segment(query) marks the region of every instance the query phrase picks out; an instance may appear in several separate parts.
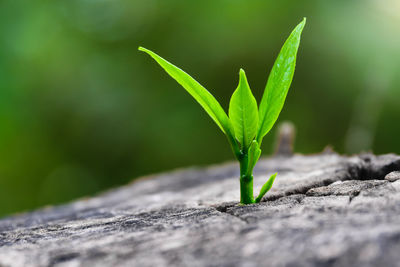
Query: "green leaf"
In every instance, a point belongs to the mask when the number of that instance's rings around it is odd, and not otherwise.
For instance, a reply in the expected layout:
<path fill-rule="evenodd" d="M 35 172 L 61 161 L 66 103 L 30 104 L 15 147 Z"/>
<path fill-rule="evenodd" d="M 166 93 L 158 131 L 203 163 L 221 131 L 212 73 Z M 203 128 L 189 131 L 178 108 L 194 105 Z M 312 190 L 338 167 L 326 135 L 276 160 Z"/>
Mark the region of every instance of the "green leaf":
<path fill-rule="evenodd" d="M 269 76 L 267 84 L 260 104 L 259 113 L 259 122 L 257 135 L 256 139 L 261 146 L 262 139 L 270 130 L 276 121 L 281 111 L 293 77 L 295 69 L 297 51 L 300 43 L 300 37 L 306 22 L 306 18 L 304 18 L 302 22 L 296 26 L 284 44 L 276 60 Z"/>
<path fill-rule="evenodd" d="M 221 106 L 216 99 L 212 96 L 210 92 L 201 85 L 198 82 L 185 72 L 159 56 L 153 52 L 143 47 L 138 47 L 139 50 L 147 53 L 173 78 L 201 105 L 208 114 L 215 122 L 224 133 L 231 137 L 235 136 L 233 127 L 227 115 Z"/>
<path fill-rule="evenodd" d="M 270 190 L 272 186 L 277 175 L 277 173 L 276 173 L 272 175 L 268 180 L 262 187 L 258 196 L 255 200 L 255 203 L 259 203 L 264 195 Z"/>
<path fill-rule="evenodd" d="M 252 175 L 253 171 L 254 168 L 261 154 L 261 149 L 260 149 L 257 141 L 255 140 L 253 140 L 250 146 L 248 151 L 249 159 L 248 167 L 247 172 L 248 175 Z"/>
<path fill-rule="evenodd" d="M 237 88 L 234 92 L 231 98 L 229 108 L 229 117 L 233 125 L 236 136 L 237 139 L 242 146 L 242 150 L 246 150 L 254 138 L 257 132 L 258 116 L 257 103 L 249 87 L 245 73 L 243 69 L 240 69 L 240 75 L 239 84 Z"/>

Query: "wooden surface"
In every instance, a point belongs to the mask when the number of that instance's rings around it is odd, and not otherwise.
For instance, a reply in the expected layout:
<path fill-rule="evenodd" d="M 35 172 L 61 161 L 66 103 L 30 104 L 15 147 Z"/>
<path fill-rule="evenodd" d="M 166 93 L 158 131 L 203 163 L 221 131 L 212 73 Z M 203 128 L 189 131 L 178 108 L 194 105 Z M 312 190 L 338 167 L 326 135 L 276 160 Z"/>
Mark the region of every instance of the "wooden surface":
<path fill-rule="evenodd" d="M 277 157 L 261 160 L 255 169 L 255 193 L 271 174 L 277 171 L 278 175 L 274 186 L 260 204 L 242 206 L 236 205 L 239 198 L 238 166 L 235 162 L 203 168 L 190 168 L 146 177 L 126 186 L 104 193 L 92 198 L 77 201 L 61 206 L 44 209 L 0 220 L 0 266 L 400 266 L 400 171 L 400 157 L 395 155 L 366 155 L 346 157 L 335 154 L 323 154 L 310 156 L 296 155 L 289 157 Z"/>

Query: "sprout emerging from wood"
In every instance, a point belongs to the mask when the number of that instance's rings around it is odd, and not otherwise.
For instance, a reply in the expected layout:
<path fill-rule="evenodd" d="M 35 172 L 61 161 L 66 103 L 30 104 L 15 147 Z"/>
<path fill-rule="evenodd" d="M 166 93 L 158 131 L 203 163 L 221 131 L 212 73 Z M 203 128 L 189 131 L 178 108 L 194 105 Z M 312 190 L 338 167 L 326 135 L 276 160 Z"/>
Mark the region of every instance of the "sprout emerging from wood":
<path fill-rule="evenodd" d="M 300 37 L 306 22 L 305 17 L 302 22 L 296 26 L 284 44 L 274 64 L 269 76 L 259 108 L 250 88 L 244 70 L 240 68 L 239 77 L 239 85 L 232 95 L 229 106 L 229 117 L 225 112 L 217 100 L 213 97 L 211 93 L 185 72 L 149 50 L 139 46 L 139 50 L 147 53 L 199 103 L 227 137 L 230 145 L 236 158 L 240 164 L 240 204 L 246 204 L 257 203 L 261 201 L 262 197 L 270 190 L 276 177 L 276 173 L 272 175 L 262 187 L 258 196 L 254 199 L 253 190 L 253 170 L 261 154 L 260 146 L 264 137 L 271 129 L 275 123 L 282 109 L 291 83 L 294 75 L 297 53 L 300 42 Z"/>

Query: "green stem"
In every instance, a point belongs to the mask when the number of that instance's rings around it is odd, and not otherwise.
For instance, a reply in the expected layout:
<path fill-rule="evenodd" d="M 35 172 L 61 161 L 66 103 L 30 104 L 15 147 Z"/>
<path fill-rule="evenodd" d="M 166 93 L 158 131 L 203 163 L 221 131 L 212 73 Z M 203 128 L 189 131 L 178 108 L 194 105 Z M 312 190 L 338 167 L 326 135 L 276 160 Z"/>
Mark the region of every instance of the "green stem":
<path fill-rule="evenodd" d="M 230 144 L 234 154 L 240 163 L 240 204 L 250 204 L 255 203 L 253 191 L 253 181 L 252 170 L 249 169 L 249 164 L 248 147 L 241 151 L 238 143 L 232 134 L 227 134 L 228 140 Z"/>
<path fill-rule="evenodd" d="M 240 159 L 239 157 L 240 165 L 240 203 L 243 204 L 250 204 L 254 203 L 253 186 L 253 177 L 251 173 L 249 175 L 248 170 L 248 154 L 246 153 L 242 153 Z"/>

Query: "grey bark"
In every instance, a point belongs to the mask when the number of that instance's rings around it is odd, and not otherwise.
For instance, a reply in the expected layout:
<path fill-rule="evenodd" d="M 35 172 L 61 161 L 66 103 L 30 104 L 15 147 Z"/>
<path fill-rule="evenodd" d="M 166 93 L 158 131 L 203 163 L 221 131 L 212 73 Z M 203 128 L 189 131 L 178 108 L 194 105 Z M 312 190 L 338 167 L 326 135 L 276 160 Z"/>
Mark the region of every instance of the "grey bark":
<path fill-rule="evenodd" d="M 145 177 L 133 183 L 90 198 L 79 200 L 62 206 L 47 208 L 7 218 L 0 220 L 0 266 L 400 266 L 400 157 L 395 155 L 374 156 L 370 154 L 348 157 L 331 153 L 309 156 L 275 157 L 261 160 L 255 168 L 255 192 L 257 192 L 269 176 L 277 170 L 278 176 L 274 186 L 260 204 L 238 206 L 239 194 L 238 167 L 235 162 L 203 168 L 191 168 Z"/>

